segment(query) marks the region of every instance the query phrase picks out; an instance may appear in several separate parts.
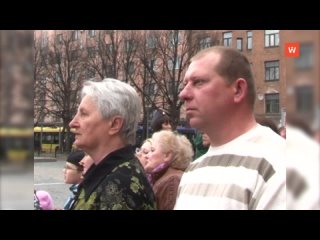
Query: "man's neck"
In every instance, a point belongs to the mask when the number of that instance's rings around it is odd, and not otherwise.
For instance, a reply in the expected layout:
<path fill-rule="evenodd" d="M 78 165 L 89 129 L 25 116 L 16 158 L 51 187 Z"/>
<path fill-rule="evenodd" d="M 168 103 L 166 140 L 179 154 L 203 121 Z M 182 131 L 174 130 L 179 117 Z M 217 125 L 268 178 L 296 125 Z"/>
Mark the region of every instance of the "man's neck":
<path fill-rule="evenodd" d="M 208 134 L 210 138 L 212 147 L 213 146 L 220 146 L 225 144 L 229 142 L 247 132 L 251 129 L 257 124 L 255 118 L 253 114 L 243 116 L 239 117 L 234 117 L 227 119 L 230 121 L 225 121 L 222 126 L 218 126 L 211 130 Z"/>

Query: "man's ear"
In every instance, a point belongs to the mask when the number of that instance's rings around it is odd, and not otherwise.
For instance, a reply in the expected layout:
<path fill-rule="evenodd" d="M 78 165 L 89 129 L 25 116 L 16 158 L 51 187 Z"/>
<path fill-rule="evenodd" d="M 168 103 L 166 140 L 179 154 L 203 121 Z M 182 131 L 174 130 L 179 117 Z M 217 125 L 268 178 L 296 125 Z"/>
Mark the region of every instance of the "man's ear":
<path fill-rule="evenodd" d="M 235 103 L 239 103 L 240 102 L 244 100 L 242 99 L 245 99 L 247 94 L 248 88 L 246 80 L 242 78 L 238 78 L 233 84 L 234 97 L 234 101 Z"/>
<path fill-rule="evenodd" d="M 114 135 L 118 133 L 122 127 L 124 122 L 123 118 L 119 116 L 115 116 L 111 118 L 109 123 L 110 127 L 108 132 L 110 135 Z"/>

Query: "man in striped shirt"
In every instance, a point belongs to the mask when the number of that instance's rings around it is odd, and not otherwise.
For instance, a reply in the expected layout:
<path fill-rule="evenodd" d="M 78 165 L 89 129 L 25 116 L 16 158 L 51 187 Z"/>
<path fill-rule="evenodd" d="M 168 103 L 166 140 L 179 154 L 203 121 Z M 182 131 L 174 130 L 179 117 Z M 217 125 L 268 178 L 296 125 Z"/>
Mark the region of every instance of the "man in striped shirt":
<path fill-rule="evenodd" d="M 206 133 L 210 137 L 211 145 L 207 153 L 190 164 L 180 181 L 175 209 L 286 209 L 286 172 L 284 159 L 285 155 L 285 140 L 268 128 L 260 125 L 255 120 L 253 110 L 256 95 L 253 76 L 251 71 L 250 64 L 245 56 L 235 49 L 222 47 L 211 47 L 203 50 L 193 57 L 185 75 L 184 82 L 185 86 L 179 96 L 185 103 L 187 116 L 190 120 L 190 125 Z"/>

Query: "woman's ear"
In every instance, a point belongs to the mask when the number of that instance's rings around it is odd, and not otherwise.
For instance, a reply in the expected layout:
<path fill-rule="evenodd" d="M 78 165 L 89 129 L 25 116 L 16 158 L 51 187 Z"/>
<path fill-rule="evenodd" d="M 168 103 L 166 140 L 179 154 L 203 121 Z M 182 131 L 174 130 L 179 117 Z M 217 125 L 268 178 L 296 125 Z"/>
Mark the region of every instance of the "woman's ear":
<path fill-rule="evenodd" d="M 118 133 L 122 127 L 124 122 L 123 118 L 122 118 L 119 116 L 115 116 L 111 118 L 109 123 L 110 125 L 109 131 L 108 131 L 110 135 L 114 135 Z"/>
<path fill-rule="evenodd" d="M 171 151 L 167 153 L 166 153 L 164 158 L 164 162 L 168 163 L 172 161 L 173 155 Z"/>

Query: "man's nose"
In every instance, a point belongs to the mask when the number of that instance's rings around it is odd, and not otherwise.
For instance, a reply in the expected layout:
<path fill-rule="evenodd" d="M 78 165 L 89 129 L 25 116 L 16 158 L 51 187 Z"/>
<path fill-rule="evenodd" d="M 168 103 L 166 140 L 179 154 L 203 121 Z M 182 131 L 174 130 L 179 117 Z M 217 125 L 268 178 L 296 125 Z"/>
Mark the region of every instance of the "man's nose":
<path fill-rule="evenodd" d="M 179 98 L 184 101 L 185 100 L 187 99 L 189 95 L 187 94 L 189 94 L 187 86 L 185 86 L 182 90 L 179 95 Z"/>

